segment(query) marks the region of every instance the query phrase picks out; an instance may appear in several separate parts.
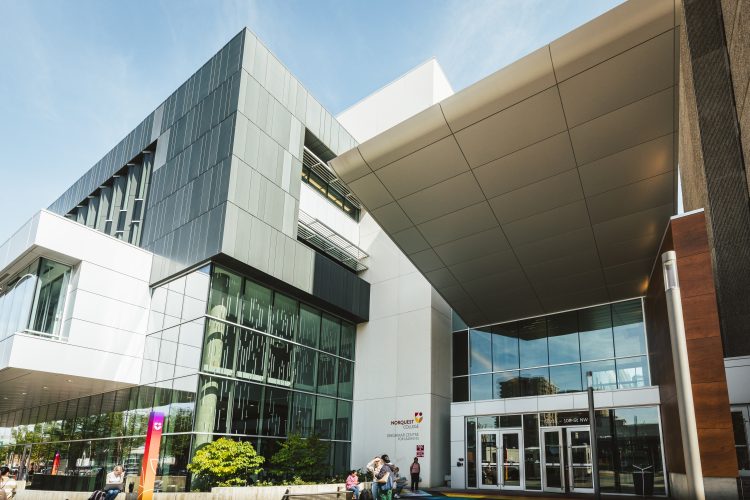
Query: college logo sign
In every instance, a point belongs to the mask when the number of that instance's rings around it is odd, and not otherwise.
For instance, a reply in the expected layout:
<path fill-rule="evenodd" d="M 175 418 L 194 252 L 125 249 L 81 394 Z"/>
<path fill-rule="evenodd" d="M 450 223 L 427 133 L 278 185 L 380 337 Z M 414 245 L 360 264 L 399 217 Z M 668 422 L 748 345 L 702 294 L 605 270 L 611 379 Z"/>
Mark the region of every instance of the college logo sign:
<path fill-rule="evenodd" d="M 423 416 L 422 412 L 415 412 L 414 414 L 415 418 L 414 419 L 416 423 L 421 423 L 423 420 Z"/>

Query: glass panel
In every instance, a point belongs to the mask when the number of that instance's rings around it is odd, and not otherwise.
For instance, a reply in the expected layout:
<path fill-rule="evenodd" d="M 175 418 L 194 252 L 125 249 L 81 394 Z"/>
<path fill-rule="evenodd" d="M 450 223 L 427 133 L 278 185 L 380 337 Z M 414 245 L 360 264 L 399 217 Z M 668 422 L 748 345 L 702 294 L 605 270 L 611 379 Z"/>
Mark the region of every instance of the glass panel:
<path fill-rule="evenodd" d="M 518 331 L 519 335 L 520 364 L 521 368 L 543 366 L 548 364 L 548 353 L 546 323 L 545 318 L 537 318 L 520 322 Z"/>
<path fill-rule="evenodd" d="M 353 360 L 355 353 L 355 347 L 356 329 L 355 325 L 346 322 L 342 322 L 341 329 L 341 337 L 340 356 Z"/>
<path fill-rule="evenodd" d="M 731 414 L 733 426 L 735 445 L 747 445 L 748 443 L 746 432 L 745 421 L 743 417 L 743 412 L 738 410 L 739 411 L 732 411 Z"/>
<path fill-rule="evenodd" d="M 502 372 L 493 374 L 493 398 L 496 399 L 518 397 L 521 395 L 520 388 L 519 370 L 514 370 L 512 371 Z"/>
<path fill-rule="evenodd" d="M 560 364 L 580 361 L 580 357 L 577 316 L 576 312 L 570 312 L 566 313 L 553 315 L 547 318 L 547 324 L 549 340 L 549 364 Z"/>
<path fill-rule="evenodd" d="M 353 363 L 343 360 L 338 360 L 338 396 L 342 398 L 352 399 L 353 395 Z"/>
<path fill-rule="evenodd" d="M 469 377 L 471 379 L 470 382 L 471 400 L 485 400 L 492 399 L 493 394 L 492 383 L 493 378 L 492 374 L 486 374 L 482 375 L 477 375 Z"/>
<path fill-rule="evenodd" d="M 478 416 L 477 419 L 477 428 L 481 430 L 482 429 L 496 429 L 500 427 L 499 420 L 499 416 Z"/>
<path fill-rule="evenodd" d="M 523 415 L 524 441 L 524 460 L 525 488 L 528 490 L 540 490 L 542 486 L 541 481 L 541 469 L 539 439 L 539 426 L 538 415 L 534 414 Z"/>
<path fill-rule="evenodd" d="M 453 380 L 453 402 L 463 402 L 469 400 L 468 387 L 468 377 L 454 377 Z"/>
<path fill-rule="evenodd" d="M 263 398 L 263 387 L 255 384 L 237 382 L 235 388 L 233 403 L 230 432 L 234 434 L 246 434 L 255 435 L 260 433 L 260 424 L 261 420 L 260 409 Z"/>
<path fill-rule="evenodd" d="M 614 349 L 612 327 L 611 311 L 609 305 L 605 305 L 578 311 L 578 316 L 580 332 L 581 360 L 588 360 L 605 359 L 614 357 Z"/>
<path fill-rule="evenodd" d="M 340 339 L 340 333 L 341 329 L 339 320 L 323 313 L 322 322 L 320 346 L 321 350 L 334 354 L 338 354 L 338 350 Z"/>
<path fill-rule="evenodd" d="M 498 485 L 497 465 L 498 451 L 497 435 L 494 433 L 480 434 L 481 479 L 481 485 Z"/>
<path fill-rule="evenodd" d="M 170 415 L 169 419 L 171 432 L 188 432 L 192 430 L 195 404 L 195 395 L 193 392 L 177 390 L 173 390 L 172 401 L 170 405 Z"/>
<path fill-rule="evenodd" d="M 476 481 L 477 477 L 476 470 L 476 421 L 474 417 L 468 417 L 466 423 L 466 440 L 467 444 L 466 461 L 467 487 L 477 487 Z"/>
<path fill-rule="evenodd" d="M 522 415 L 503 415 L 499 417 L 499 427 L 504 428 L 518 428 L 522 427 Z"/>
<path fill-rule="evenodd" d="M 521 396 L 530 396 L 552 394 L 552 388 L 549 381 L 549 368 L 536 368 L 534 369 L 520 371 L 520 382 Z"/>
<path fill-rule="evenodd" d="M 323 397 L 318 397 L 316 407 L 315 432 L 321 439 L 331 439 L 334 434 L 334 426 L 336 415 L 336 400 L 334 399 Z"/>
<path fill-rule="evenodd" d="M 315 391 L 315 386 L 317 351 L 300 346 L 295 346 L 295 369 L 294 376 L 295 380 L 294 384 L 295 388 L 313 392 Z"/>
<path fill-rule="evenodd" d="M 593 377 L 593 385 L 596 390 L 609 390 L 616 389 L 617 387 L 615 364 L 615 360 L 610 360 L 608 361 L 603 361 L 582 363 L 581 368 L 583 377 L 586 377 L 587 372 L 591 370 Z"/>
<path fill-rule="evenodd" d="M 337 394 L 337 378 L 336 371 L 337 359 L 331 355 L 319 353 L 318 357 L 317 386 L 319 393 L 334 396 Z"/>
<path fill-rule="evenodd" d="M 278 292 L 274 294 L 274 304 L 271 316 L 271 334 L 288 339 L 293 340 L 295 337 L 298 313 L 298 305 L 297 301 Z"/>
<path fill-rule="evenodd" d="M 244 283 L 245 287 L 242 306 L 242 324 L 248 327 L 265 332 L 268 330 L 268 318 L 271 307 L 272 295 L 272 291 L 252 281 L 246 279 Z"/>
<path fill-rule="evenodd" d="M 35 331 L 53 334 L 58 332 L 62 317 L 65 295 L 67 288 L 70 267 L 44 259 L 40 259 L 39 278 L 30 328 Z"/>
<path fill-rule="evenodd" d="M 303 304 L 300 304 L 300 328 L 298 341 L 303 344 L 317 349 L 320 335 L 321 321 L 321 314 L 318 310 Z"/>
<path fill-rule="evenodd" d="M 228 320 L 232 322 L 237 322 L 239 311 L 238 303 L 242 284 L 242 279 L 237 275 L 219 267 L 214 267 L 213 274 L 211 280 L 211 287 L 209 295 L 208 308 L 208 314 L 215 317 Z"/>
<path fill-rule="evenodd" d="M 336 432 L 335 439 L 342 440 L 349 440 L 351 437 L 351 424 L 352 402 L 339 400 L 337 404 L 338 405 L 336 421 Z"/>
<path fill-rule="evenodd" d="M 267 387 L 265 390 L 265 401 L 263 413 L 263 433 L 267 436 L 287 436 L 287 427 L 291 392 L 284 389 Z"/>
<path fill-rule="evenodd" d="M 292 432 L 299 434 L 304 437 L 310 436 L 314 433 L 315 407 L 316 396 L 303 393 L 295 392 L 293 395 L 293 403 L 291 417 L 291 426 Z"/>
<path fill-rule="evenodd" d="M 581 368 L 580 364 L 576 363 L 577 364 L 554 366 L 550 366 L 550 381 L 552 393 L 557 393 L 578 392 L 582 391 L 582 385 Z"/>
<path fill-rule="evenodd" d="M 560 435 L 559 431 L 543 432 L 544 448 L 545 478 L 545 487 L 558 489 L 563 487 L 562 476 L 562 463 Z"/>
<path fill-rule="evenodd" d="M 632 388 L 649 386 L 650 384 L 648 373 L 647 359 L 644 355 L 639 357 L 620 359 L 616 359 L 618 388 Z"/>
<path fill-rule="evenodd" d="M 453 341 L 453 376 L 468 375 L 468 333 L 465 331 L 453 333 L 452 343 Z"/>
<path fill-rule="evenodd" d="M 515 324 L 501 325 L 493 328 L 492 339 L 493 371 L 500 371 L 519 368 L 519 347 L 518 336 Z"/>
<path fill-rule="evenodd" d="M 612 310 L 615 350 L 617 357 L 640 355 L 644 355 L 647 351 L 641 301 L 637 299 L 629 301 L 617 303 L 612 305 Z"/>
<path fill-rule="evenodd" d="M 237 328 L 228 325 L 220 321 L 212 319 L 208 319 L 206 323 L 206 331 L 204 343 L 203 354 L 202 370 L 206 372 L 232 376 L 233 372 L 235 347 Z"/>
<path fill-rule="evenodd" d="M 268 383 L 287 386 L 291 386 L 291 360 L 292 344 L 281 340 L 269 337 L 267 340 L 268 348 Z"/>
<path fill-rule="evenodd" d="M 502 455 L 503 464 L 502 475 L 502 485 L 506 487 L 520 487 L 521 483 L 520 466 L 521 465 L 520 448 L 520 434 L 516 433 L 507 433 L 502 435 L 502 444 L 503 448 Z"/>
<path fill-rule="evenodd" d="M 266 337 L 258 333 L 251 331 L 242 329 L 238 329 L 237 353 L 236 374 L 237 377 L 250 380 L 260 381 L 264 381 L 264 367 L 265 341 Z"/>
<path fill-rule="evenodd" d="M 469 364 L 470 374 L 492 372 L 491 341 L 491 333 L 479 330 L 470 330 L 470 353 Z"/>

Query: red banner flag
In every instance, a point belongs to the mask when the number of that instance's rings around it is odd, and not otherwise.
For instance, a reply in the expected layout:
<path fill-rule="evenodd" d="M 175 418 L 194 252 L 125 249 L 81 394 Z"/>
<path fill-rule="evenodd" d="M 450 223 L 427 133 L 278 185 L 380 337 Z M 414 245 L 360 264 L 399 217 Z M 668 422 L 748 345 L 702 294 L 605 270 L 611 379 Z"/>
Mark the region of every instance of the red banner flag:
<path fill-rule="evenodd" d="M 160 445 L 164 422 L 164 414 L 159 412 L 151 412 L 149 418 L 148 427 L 141 469 L 140 480 L 138 492 L 138 500 L 152 500 L 155 481 L 158 464 Z"/>

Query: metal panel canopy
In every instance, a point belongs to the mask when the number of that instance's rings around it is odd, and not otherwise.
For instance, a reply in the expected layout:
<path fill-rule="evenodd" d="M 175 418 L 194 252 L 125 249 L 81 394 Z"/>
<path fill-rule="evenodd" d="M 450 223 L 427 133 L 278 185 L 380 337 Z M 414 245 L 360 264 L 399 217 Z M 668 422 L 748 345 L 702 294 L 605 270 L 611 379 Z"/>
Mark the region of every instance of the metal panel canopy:
<path fill-rule="evenodd" d="M 579 28 L 332 160 L 330 165 L 405 254 L 469 325 L 485 324 L 643 295 L 663 231 L 677 205 L 677 102 L 679 29 L 674 0 L 630 0 Z"/>

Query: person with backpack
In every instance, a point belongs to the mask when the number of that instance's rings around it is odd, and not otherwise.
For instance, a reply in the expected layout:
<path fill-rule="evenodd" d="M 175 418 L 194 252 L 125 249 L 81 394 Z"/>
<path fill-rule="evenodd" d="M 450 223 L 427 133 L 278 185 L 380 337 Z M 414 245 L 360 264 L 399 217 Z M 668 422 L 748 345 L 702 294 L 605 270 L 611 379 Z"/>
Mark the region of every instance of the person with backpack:
<path fill-rule="evenodd" d="M 418 489 L 419 479 L 420 481 L 421 466 L 418 461 L 418 457 L 415 457 L 413 462 L 410 467 L 411 483 L 411 491 L 415 493 Z"/>

